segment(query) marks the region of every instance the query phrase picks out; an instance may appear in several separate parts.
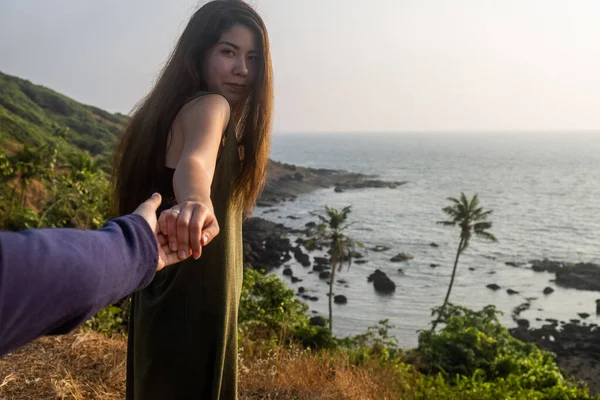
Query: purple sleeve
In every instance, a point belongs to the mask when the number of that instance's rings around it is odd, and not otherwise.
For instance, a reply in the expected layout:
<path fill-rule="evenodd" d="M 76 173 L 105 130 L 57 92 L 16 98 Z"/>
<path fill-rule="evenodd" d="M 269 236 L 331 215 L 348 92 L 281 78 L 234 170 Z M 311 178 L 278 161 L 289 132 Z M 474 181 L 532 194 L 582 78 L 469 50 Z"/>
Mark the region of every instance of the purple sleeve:
<path fill-rule="evenodd" d="M 31 229 L 18 232 L 0 232 L 0 356 L 5 353 L 42 335 L 67 333 L 106 306 L 147 285 L 153 279 L 158 259 L 157 244 L 151 228 L 140 215 L 129 215 L 108 221 L 102 229 L 92 231 L 69 229 Z"/>

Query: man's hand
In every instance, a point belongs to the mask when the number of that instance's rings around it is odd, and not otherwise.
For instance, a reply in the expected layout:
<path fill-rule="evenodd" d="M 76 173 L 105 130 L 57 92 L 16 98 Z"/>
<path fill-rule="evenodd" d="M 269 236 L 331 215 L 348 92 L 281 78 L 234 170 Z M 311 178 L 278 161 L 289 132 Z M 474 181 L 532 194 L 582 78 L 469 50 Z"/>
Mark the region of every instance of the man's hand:
<path fill-rule="evenodd" d="M 133 213 L 142 216 L 148 223 L 155 235 L 158 249 L 158 259 L 157 272 L 166 266 L 180 262 L 182 259 L 178 257 L 177 250 L 173 251 L 170 249 L 166 238 L 160 233 L 156 216 L 156 212 L 161 203 L 161 195 L 155 192 L 150 199 L 139 205 Z M 190 249 L 188 257 L 192 254 Z"/>

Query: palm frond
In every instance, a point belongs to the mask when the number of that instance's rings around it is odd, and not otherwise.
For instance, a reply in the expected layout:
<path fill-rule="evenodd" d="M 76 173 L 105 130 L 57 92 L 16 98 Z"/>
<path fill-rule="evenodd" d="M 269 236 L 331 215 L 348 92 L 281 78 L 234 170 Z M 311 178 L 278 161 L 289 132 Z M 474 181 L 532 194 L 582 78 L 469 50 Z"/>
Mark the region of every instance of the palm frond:
<path fill-rule="evenodd" d="M 452 197 L 448 197 L 447 200 L 454 202 L 456 204 L 460 204 L 460 201 L 457 199 Z"/>
<path fill-rule="evenodd" d="M 491 229 L 493 223 L 485 221 L 487 222 L 481 222 L 475 223 L 472 227 L 475 232 L 481 232 L 486 230 Z"/>
<path fill-rule="evenodd" d="M 457 224 L 456 221 L 438 221 L 435 223 L 440 224 L 446 226 L 455 226 Z"/>
<path fill-rule="evenodd" d="M 475 235 L 484 239 L 489 240 L 495 242 L 497 241 L 496 237 L 492 234 L 488 232 L 482 231 L 475 231 Z"/>

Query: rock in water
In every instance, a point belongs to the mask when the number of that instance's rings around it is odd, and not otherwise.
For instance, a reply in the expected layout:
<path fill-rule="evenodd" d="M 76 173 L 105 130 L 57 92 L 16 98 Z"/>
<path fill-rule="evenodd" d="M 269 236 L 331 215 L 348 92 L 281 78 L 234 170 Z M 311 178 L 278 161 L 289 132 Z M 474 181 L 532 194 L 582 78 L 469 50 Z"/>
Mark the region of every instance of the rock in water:
<path fill-rule="evenodd" d="M 519 292 L 512 289 L 507 289 L 507 293 L 510 295 L 518 294 Z"/>
<path fill-rule="evenodd" d="M 326 268 L 326 266 L 321 264 L 316 264 L 314 265 L 312 270 L 316 272 L 323 272 Z"/>
<path fill-rule="evenodd" d="M 329 279 L 331 275 L 332 274 L 328 271 L 324 271 L 319 273 L 319 278 L 322 279 Z"/>
<path fill-rule="evenodd" d="M 500 289 L 501 287 L 499 285 L 495 284 L 488 284 L 486 287 L 494 291 L 496 291 Z"/>
<path fill-rule="evenodd" d="M 516 321 L 519 327 L 524 328 L 529 328 L 530 324 L 528 320 L 526 319 L 519 319 Z"/>
<path fill-rule="evenodd" d="M 550 287 L 546 287 L 543 291 L 544 294 L 547 295 L 548 295 L 554 292 L 554 289 Z"/>
<path fill-rule="evenodd" d="M 334 296 L 334 303 L 339 304 L 346 304 L 347 302 L 347 298 L 343 295 L 338 295 Z"/>
<path fill-rule="evenodd" d="M 287 268 L 283 270 L 283 275 L 288 276 L 293 276 L 293 272 L 291 268 Z"/>
<path fill-rule="evenodd" d="M 400 253 L 389 260 L 392 262 L 402 262 L 414 259 L 414 257 L 405 253 Z"/>
<path fill-rule="evenodd" d="M 564 265 L 563 263 L 549 260 L 545 259 L 543 260 L 531 260 L 530 262 L 532 265 L 532 269 L 537 272 L 542 272 L 546 271 L 549 272 L 554 273 L 562 269 Z"/>
<path fill-rule="evenodd" d="M 573 288 L 580 290 L 585 290 L 600 291 L 600 265 L 589 263 L 579 263 L 573 265 L 569 264 L 556 271 L 556 284 L 564 287 Z"/>
<path fill-rule="evenodd" d="M 312 326 L 316 326 L 325 327 L 327 324 L 326 320 L 323 317 L 319 316 L 315 316 L 311 318 L 310 319 L 309 324 Z"/>
<path fill-rule="evenodd" d="M 298 246 L 297 246 L 292 248 L 292 250 L 294 254 L 295 259 L 303 266 L 307 267 L 311 265 L 310 260 L 308 254 L 303 253 L 300 247 Z"/>
<path fill-rule="evenodd" d="M 395 291 L 396 285 L 385 273 L 378 269 L 368 277 L 368 282 L 374 282 L 374 287 L 377 292 L 384 293 L 391 293 Z"/>

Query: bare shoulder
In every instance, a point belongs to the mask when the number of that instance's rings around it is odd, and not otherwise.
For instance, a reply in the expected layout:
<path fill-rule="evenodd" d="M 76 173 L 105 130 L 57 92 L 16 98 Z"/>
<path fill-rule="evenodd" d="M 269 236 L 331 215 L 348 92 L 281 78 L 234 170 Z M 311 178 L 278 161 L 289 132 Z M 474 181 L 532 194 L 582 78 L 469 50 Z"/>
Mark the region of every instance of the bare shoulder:
<path fill-rule="evenodd" d="M 190 101 L 184 105 L 178 114 L 177 119 L 185 130 L 196 127 L 203 126 L 219 126 L 224 130 L 229 121 L 231 111 L 229 103 L 222 95 L 216 94 L 207 94 L 198 97 Z"/>

